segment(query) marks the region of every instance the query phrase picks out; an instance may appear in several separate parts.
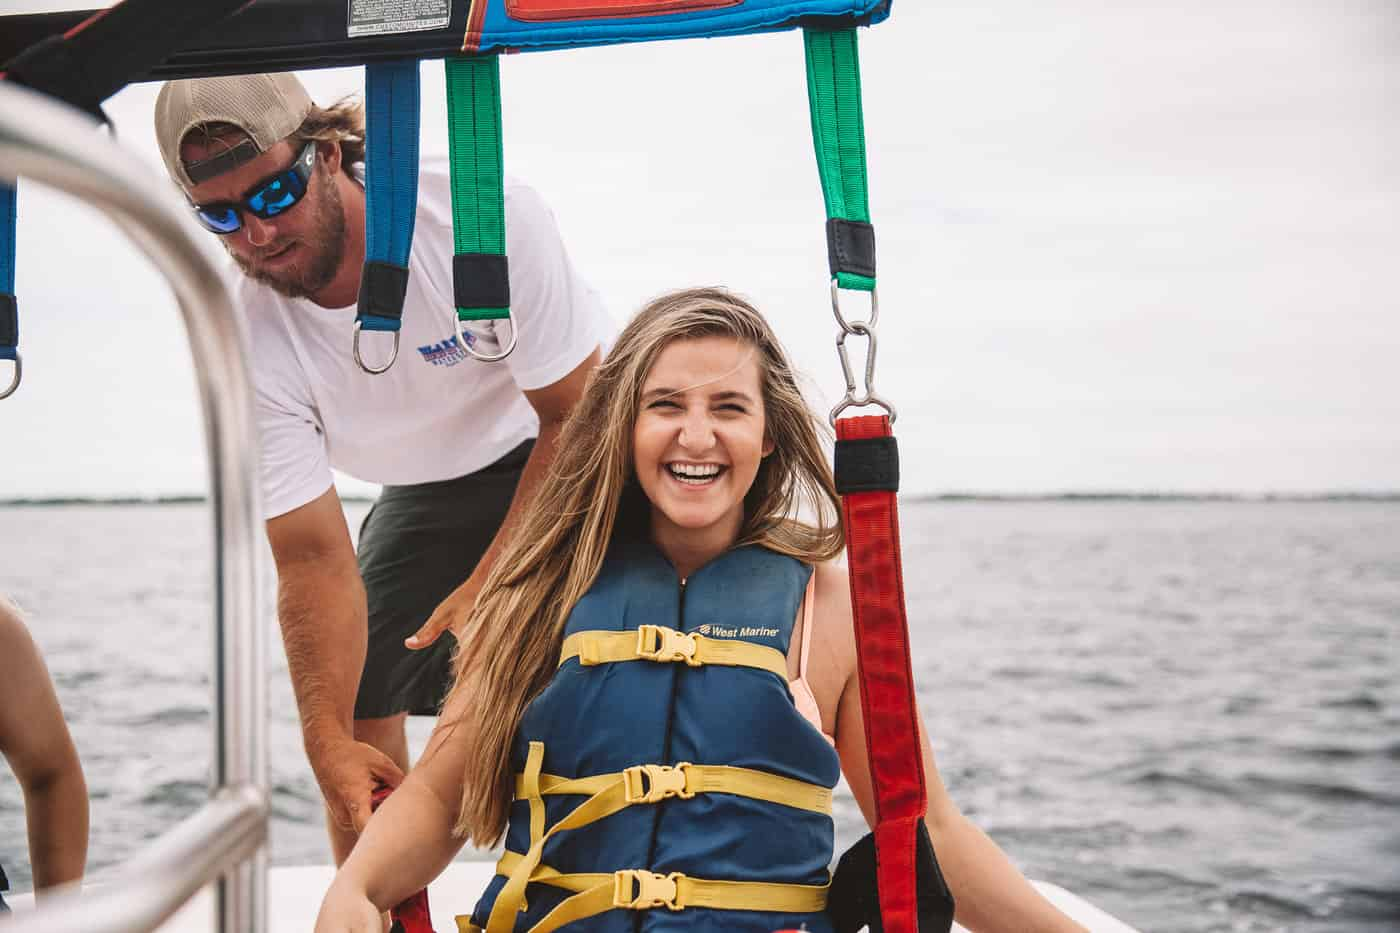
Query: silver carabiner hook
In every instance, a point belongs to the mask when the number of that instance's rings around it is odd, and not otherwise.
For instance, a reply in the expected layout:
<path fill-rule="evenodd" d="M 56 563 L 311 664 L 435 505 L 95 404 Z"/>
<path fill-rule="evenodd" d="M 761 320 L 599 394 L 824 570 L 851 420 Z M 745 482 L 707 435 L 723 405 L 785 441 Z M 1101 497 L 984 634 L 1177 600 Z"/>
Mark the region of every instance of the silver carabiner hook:
<path fill-rule="evenodd" d="M 15 392 L 21 383 L 22 375 L 22 359 L 17 349 L 13 361 L 13 376 L 8 386 L 2 391 L 0 391 L 0 400 L 7 398 Z"/>
<path fill-rule="evenodd" d="M 454 338 L 461 349 L 474 359 L 487 363 L 498 362 L 508 357 L 516 347 L 518 336 L 518 322 L 513 318 L 506 318 L 510 321 L 511 328 L 510 340 L 506 347 L 498 354 L 487 354 L 477 353 L 470 344 L 464 339 L 462 331 L 462 322 L 458 319 L 454 333 Z"/>
<path fill-rule="evenodd" d="M 867 321 L 843 323 L 843 328 L 835 339 L 846 385 L 846 395 L 830 412 L 829 419 L 833 427 L 839 414 L 847 408 L 875 405 L 885 409 L 892 425 L 897 418 L 897 412 L 893 404 L 876 393 L 874 385 L 874 371 L 878 345 L 876 334 Z M 857 383 L 852 371 L 845 340 L 849 334 L 867 337 L 869 344 L 865 369 L 865 392 L 861 395 L 856 393 Z"/>
<path fill-rule="evenodd" d="M 376 375 L 386 372 L 396 361 L 400 344 L 400 330 L 393 330 L 393 346 L 391 355 L 387 363 L 379 368 L 374 368 L 366 364 L 363 360 L 360 352 L 361 322 L 356 319 L 353 330 L 352 353 L 355 361 L 363 371 L 369 374 Z"/>

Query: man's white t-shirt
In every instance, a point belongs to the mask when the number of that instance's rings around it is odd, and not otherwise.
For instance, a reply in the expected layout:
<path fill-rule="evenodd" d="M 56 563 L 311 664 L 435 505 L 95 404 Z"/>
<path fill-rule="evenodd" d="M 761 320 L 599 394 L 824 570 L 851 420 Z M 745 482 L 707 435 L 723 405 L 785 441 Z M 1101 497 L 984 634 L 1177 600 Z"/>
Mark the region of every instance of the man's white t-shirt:
<path fill-rule="evenodd" d="M 452 479 L 486 467 L 538 432 L 538 418 L 521 391 L 545 387 L 563 378 L 612 335 L 612 324 L 597 295 L 578 274 L 563 247 L 553 215 L 537 191 L 508 177 L 504 190 L 512 322 L 470 324 L 483 351 L 495 350 L 492 329 L 506 337 L 510 326 L 519 327 L 518 345 L 505 361 L 485 364 L 465 354 L 451 336 L 456 325 L 452 272 L 453 239 L 448 163 L 426 158 L 420 170 L 416 218 L 397 362 L 385 374 L 368 375 L 353 361 L 351 348 L 356 306 L 327 310 L 306 299 L 289 299 L 239 273 L 233 288 L 234 304 L 246 318 L 260 444 L 264 516 L 271 519 L 312 501 L 332 486 L 332 467 L 371 483 L 405 485 Z M 366 331 L 361 336 L 361 354 L 370 366 L 388 359 L 392 335 Z"/>

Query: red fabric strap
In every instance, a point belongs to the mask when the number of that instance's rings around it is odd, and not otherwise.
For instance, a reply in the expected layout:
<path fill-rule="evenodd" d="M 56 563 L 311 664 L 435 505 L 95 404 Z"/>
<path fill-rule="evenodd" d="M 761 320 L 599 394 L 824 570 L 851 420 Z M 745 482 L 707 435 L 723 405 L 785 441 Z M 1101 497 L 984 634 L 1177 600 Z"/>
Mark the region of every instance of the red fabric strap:
<path fill-rule="evenodd" d="M 896 499 L 894 491 L 849 492 L 842 499 L 867 751 L 874 790 L 877 819 L 875 834 L 880 912 L 885 933 L 916 933 L 917 924 L 916 830 L 926 811 L 927 796 L 918 731 L 906 614 L 904 605 Z M 836 424 L 838 442 L 892 436 L 888 416 L 864 416 L 841 419 Z"/>

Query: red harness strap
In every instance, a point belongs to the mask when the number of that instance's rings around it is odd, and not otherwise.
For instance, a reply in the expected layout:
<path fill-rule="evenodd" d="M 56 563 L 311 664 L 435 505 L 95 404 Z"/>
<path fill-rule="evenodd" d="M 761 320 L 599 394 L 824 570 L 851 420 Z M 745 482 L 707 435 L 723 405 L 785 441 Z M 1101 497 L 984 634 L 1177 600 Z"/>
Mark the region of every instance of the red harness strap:
<path fill-rule="evenodd" d="M 897 455 L 887 415 L 844 418 L 837 421 L 836 480 L 842 496 L 863 715 L 877 817 L 875 837 L 880 912 L 885 933 L 917 933 L 916 834 L 927 807 L 903 590 L 896 499 L 898 480 Z"/>
<path fill-rule="evenodd" d="M 434 933 L 426 887 L 391 909 L 390 914 L 392 922 L 391 933 Z M 373 792 L 371 800 L 372 810 L 377 808 L 392 792 L 391 788 L 381 785 Z"/>

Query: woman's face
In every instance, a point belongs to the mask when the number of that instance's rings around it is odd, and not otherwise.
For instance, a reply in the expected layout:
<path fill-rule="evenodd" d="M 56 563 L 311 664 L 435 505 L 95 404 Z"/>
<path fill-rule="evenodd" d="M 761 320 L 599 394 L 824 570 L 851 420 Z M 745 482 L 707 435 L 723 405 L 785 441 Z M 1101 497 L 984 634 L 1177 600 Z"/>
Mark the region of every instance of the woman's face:
<path fill-rule="evenodd" d="M 737 535 L 743 519 L 743 500 L 756 476 L 761 460 L 773 448 L 766 436 L 758 354 L 752 346 L 725 335 L 676 340 L 664 347 L 644 381 L 633 441 L 633 452 L 636 475 L 652 507 L 652 528 L 659 538 L 680 534 L 700 544 L 729 544 Z"/>

